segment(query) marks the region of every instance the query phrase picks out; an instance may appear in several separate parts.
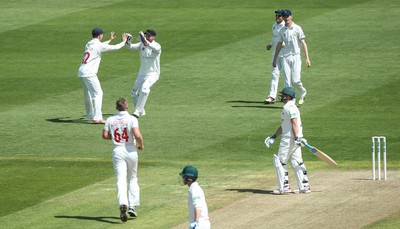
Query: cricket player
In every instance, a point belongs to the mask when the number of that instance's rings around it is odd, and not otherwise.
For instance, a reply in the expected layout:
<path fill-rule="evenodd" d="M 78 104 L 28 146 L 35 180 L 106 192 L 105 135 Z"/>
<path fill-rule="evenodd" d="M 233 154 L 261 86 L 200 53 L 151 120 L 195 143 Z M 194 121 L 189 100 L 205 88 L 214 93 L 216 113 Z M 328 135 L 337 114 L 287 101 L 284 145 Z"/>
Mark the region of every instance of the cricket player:
<path fill-rule="evenodd" d="M 303 48 L 306 59 L 306 66 L 310 68 L 311 64 L 309 57 L 307 45 L 305 41 L 305 36 L 303 31 L 301 27 L 296 24 L 292 21 L 292 14 L 290 10 L 283 10 L 282 15 L 285 22 L 285 27 L 279 31 L 278 42 L 276 48 L 275 54 L 273 60 L 273 67 L 276 67 L 277 65 L 278 54 L 282 54 L 283 58 L 282 63 L 282 68 L 284 75 L 285 79 L 289 79 L 291 83 L 287 86 L 294 87 L 298 90 L 299 98 L 298 104 L 301 105 L 304 103 L 304 99 L 307 93 L 301 81 L 301 48 Z M 283 41 L 285 43 L 285 47 L 283 50 L 282 48 Z"/>
<path fill-rule="evenodd" d="M 296 94 L 294 89 L 291 87 L 285 87 L 282 91 L 282 100 L 285 105 L 284 106 L 281 115 L 281 125 L 272 136 L 265 139 L 265 143 L 268 148 L 273 143 L 277 136 L 282 135 L 278 152 L 278 156 L 274 154 L 274 167 L 275 165 L 278 181 L 278 190 L 273 191 L 276 194 L 286 194 L 292 192 L 289 183 L 287 165 L 289 161 L 293 167 L 298 185 L 298 193 L 311 193 L 310 187 L 308 182 L 307 171 L 304 163 L 302 157 L 301 147 L 304 147 L 307 142 L 303 137 L 302 124 L 300 112 L 295 103 L 295 98 Z"/>
<path fill-rule="evenodd" d="M 140 196 L 137 173 L 138 161 L 138 155 L 137 150 L 144 150 L 143 138 L 140 131 L 137 118 L 131 116 L 128 112 L 128 102 L 123 98 L 119 98 L 116 102 L 116 108 L 118 112 L 114 115 L 108 118 L 104 126 L 102 135 L 103 139 L 108 139 L 112 140 L 113 148 L 112 157 L 113 165 L 117 181 L 117 189 L 118 201 L 120 212 L 120 218 L 122 222 L 126 222 L 128 220 L 127 213 L 132 217 L 137 217 L 136 206 L 140 205 Z"/>
<path fill-rule="evenodd" d="M 156 31 L 149 28 L 145 33 L 139 32 L 138 43 L 131 44 L 132 37 L 130 35 L 127 43 L 127 47 L 132 50 L 140 50 L 140 60 L 141 64 L 138 75 L 131 92 L 131 95 L 134 106 L 133 116 L 138 117 L 145 115 L 145 110 L 144 108 L 150 92 L 151 87 L 158 81 L 160 74 L 160 65 L 161 45 L 155 41 Z"/>
<path fill-rule="evenodd" d="M 122 36 L 122 42 L 116 45 L 110 45 L 109 43 L 115 39 L 114 31 L 112 32 L 109 40 L 101 43 L 104 35 L 104 31 L 100 28 L 94 28 L 92 31 L 92 35 L 93 39 L 86 44 L 85 49 L 84 56 L 78 71 L 78 76 L 82 79 L 83 85 L 84 100 L 86 111 L 86 120 L 90 121 L 91 119 L 93 124 L 104 124 L 105 122 L 102 115 L 102 106 L 103 92 L 97 75 L 99 67 L 101 60 L 102 53 L 110 51 L 117 50 L 123 47 L 127 40 L 126 32 Z"/>
<path fill-rule="evenodd" d="M 275 11 L 275 21 L 272 26 L 272 34 L 273 34 L 272 38 L 270 42 L 266 47 L 267 51 L 272 49 L 272 59 L 274 58 L 275 54 L 276 46 L 278 42 L 278 38 L 279 32 L 281 29 L 285 27 L 285 23 L 283 19 L 282 14 L 283 10 L 279 10 Z M 272 68 L 272 73 L 270 89 L 269 95 L 265 101 L 263 101 L 267 104 L 271 104 L 275 103 L 277 96 L 278 87 L 281 65 L 282 55 L 280 54 L 277 59 L 277 66 Z M 285 84 L 284 85 L 286 88 L 289 84 L 289 81 L 285 79 Z M 284 47 L 284 43 L 283 42 L 282 47 Z"/>
<path fill-rule="evenodd" d="M 183 171 L 179 175 L 182 177 L 183 183 L 189 187 L 188 196 L 189 220 L 190 225 L 188 229 L 210 229 L 210 223 L 208 215 L 208 208 L 206 203 L 205 196 L 204 192 L 200 186 L 196 181 L 198 177 L 198 171 L 196 167 L 190 165 L 183 168 Z"/>

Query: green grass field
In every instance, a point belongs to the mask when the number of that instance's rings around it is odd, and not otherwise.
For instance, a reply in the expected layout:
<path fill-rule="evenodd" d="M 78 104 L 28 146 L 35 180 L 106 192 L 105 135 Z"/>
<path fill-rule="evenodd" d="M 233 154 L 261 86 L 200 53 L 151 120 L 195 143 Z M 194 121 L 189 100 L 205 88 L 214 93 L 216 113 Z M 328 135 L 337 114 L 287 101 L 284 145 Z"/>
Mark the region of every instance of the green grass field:
<path fill-rule="evenodd" d="M 140 154 L 139 181 L 142 196 L 138 219 L 128 221 L 133 228 L 170 228 L 187 220 L 186 199 L 187 188 L 178 183 L 178 173 L 186 164 L 193 164 L 201 170 L 199 180 L 206 192 L 209 209 L 214 210 L 240 198 L 242 194 L 224 192 L 228 188 L 250 187 L 261 180 L 275 176 L 271 156 L 278 150 L 278 143 L 267 151 L 263 143 L 265 137 L 274 133 L 278 126 L 282 103 L 267 106 L 262 103 L 270 84 L 271 54 L 264 49 L 271 36 L 271 27 L 276 9 L 289 8 L 293 13 L 293 20 L 304 29 L 313 67 L 303 69 L 302 80 L 308 91 L 306 102 L 301 108 L 305 136 L 311 144 L 316 144 L 339 163 L 338 170 L 371 169 L 371 135 L 385 135 L 388 142 L 388 169 L 400 169 L 400 131 L 398 99 L 400 95 L 399 52 L 400 22 L 394 18 L 400 13 L 400 3 L 387 0 L 365 0 L 289 1 L 280 4 L 274 1 L 256 0 L 244 1 L 222 0 L 185 1 L 181 0 L 130 1 L 126 0 L 97 1 L 21 0 L 17 1 L 0 1 L 0 108 L 0 122 L 2 133 L 0 144 L 0 226 L 6 228 L 122 228 L 118 215 L 114 175 L 111 162 L 111 143 L 101 139 L 102 126 L 85 124 L 82 120 L 85 116 L 81 84 L 77 72 L 85 44 L 91 37 L 92 27 L 101 27 L 106 31 L 105 40 L 113 30 L 119 37 L 124 32 L 135 34 L 150 27 L 157 30 L 157 40 L 163 47 L 160 79 L 152 89 L 146 108 L 147 115 L 139 120 L 146 147 Z M 103 112 L 106 117 L 114 113 L 115 101 L 118 97 L 128 98 L 139 67 L 139 54 L 125 49 L 103 55 L 99 76 L 104 93 Z M 329 168 L 312 155 L 303 153 L 310 173 Z M 376 223 L 370 228 L 392 228 L 400 223 L 400 214 Z"/>

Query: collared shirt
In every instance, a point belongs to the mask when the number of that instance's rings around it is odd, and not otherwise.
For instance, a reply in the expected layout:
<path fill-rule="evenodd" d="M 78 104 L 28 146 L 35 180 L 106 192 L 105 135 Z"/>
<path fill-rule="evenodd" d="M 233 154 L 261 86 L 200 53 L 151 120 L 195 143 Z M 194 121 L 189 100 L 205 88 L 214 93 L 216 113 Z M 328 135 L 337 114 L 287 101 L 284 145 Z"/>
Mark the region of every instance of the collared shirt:
<path fill-rule="evenodd" d="M 295 103 L 295 100 L 291 100 L 286 103 L 283 107 L 283 109 L 281 115 L 281 117 L 282 137 L 294 137 L 293 132 L 292 124 L 291 120 L 295 118 L 297 118 L 298 131 L 297 136 L 298 137 L 303 137 L 302 126 L 301 118 L 300 116 L 300 112 Z"/>
<path fill-rule="evenodd" d="M 140 59 L 141 65 L 139 71 L 139 75 L 154 74 L 160 74 L 160 65 L 161 45 L 154 40 L 150 43 L 149 41 L 148 46 L 146 46 L 142 44 L 144 43 L 140 42 L 134 44 L 128 45 L 128 48 L 134 50 L 140 50 Z"/>
<path fill-rule="evenodd" d="M 278 43 L 279 35 L 280 30 L 285 27 L 285 23 L 283 20 L 279 25 L 275 20 L 275 22 L 272 26 L 272 33 L 273 35 L 270 43 L 272 46 L 272 57 L 274 57 L 277 43 Z M 283 56 L 282 55 L 282 51 L 280 51 L 280 53 L 279 57 Z"/>
<path fill-rule="evenodd" d="M 278 41 L 282 41 L 286 44 L 285 45 L 284 49 L 282 49 L 280 54 L 284 55 L 282 56 L 296 55 L 301 53 L 301 40 L 305 38 L 304 32 L 303 32 L 302 28 L 293 22 L 291 26 L 282 28 L 279 32 Z"/>
<path fill-rule="evenodd" d="M 101 56 L 103 52 L 111 51 L 121 49 L 124 45 L 124 43 L 122 42 L 116 45 L 109 45 L 110 41 L 102 42 L 98 39 L 94 38 L 88 42 L 85 47 L 85 51 L 84 56 L 78 71 L 78 76 L 81 77 L 90 77 L 97 76 L 97 74 L 101 60 Z"/>
<path fill-rule="evenodd" d="M 204 192 L 197 182 L 193 182 L 190 186 L 189 189 L 188 194 L 188 198 L 189 218 L 189 222 L 192 223 L 196 221 L 195 218 L 195 209 L 200 207 L 201 211 L 201 215 L 199 221 L 205 220 L 209 220 L 208 212 L 208 208 L 206 203 L 205 196 Z"/>
<path fill-rule="evenodd" d="M 114 115 L 108 118 L 107 119 L 103 129 L 110 132 L 112 137 L 112 141 L 114 148 L 122 146 L 131 148 L 135 146 L 136 141 L 132 132 L 133 128 L 139 127 L 138 121 L 135 117 L 130 115 L 127 111 L 119 111 Z"/>

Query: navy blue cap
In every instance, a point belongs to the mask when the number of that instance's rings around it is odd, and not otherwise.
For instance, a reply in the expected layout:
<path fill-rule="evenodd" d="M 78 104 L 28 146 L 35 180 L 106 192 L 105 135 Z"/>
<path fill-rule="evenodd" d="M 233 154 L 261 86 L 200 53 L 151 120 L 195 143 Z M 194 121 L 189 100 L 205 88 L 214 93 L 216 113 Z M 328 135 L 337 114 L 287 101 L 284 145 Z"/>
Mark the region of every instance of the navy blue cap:
<path fill-rule="evenodd" d="M 282 15 L 282 14 L 284 10 L 280 9 L 278 10 L 276 10 L 275 13 L 277 15 Z"/>
<path fill-rule="evenodd" d="M 144 34 L 151 36 L 156 36 L 156 31 L 152 29 L 148 29 Z"/>
<path fill-rule="evenodd" d="M 100 28 L 95 28 L 92 30 L 92 34 L 93 38 L 97 38 L 99 35 L 104 34 L 104 31 Z"/>
<path fill-rule="evenodd" d="M 282 11 L 282 15 L 285 16 L 291 16 L 292 14 L 292 12 L 290 10 L 286 9 Z"/>

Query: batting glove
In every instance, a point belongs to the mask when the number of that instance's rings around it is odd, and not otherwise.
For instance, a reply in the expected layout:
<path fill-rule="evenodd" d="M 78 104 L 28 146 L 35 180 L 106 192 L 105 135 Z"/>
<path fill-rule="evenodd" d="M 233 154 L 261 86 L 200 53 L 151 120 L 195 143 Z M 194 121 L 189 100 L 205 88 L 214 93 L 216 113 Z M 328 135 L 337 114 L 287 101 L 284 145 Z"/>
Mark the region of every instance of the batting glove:
<path fill-rule="evenodd" d="M 271 144 L 273 144 L 275 140 L 276 136 L 275 133 L 273 136 L 269 137 L 266 138 L 264 142 L 267 148 L 269 148 Z"/>
<path fill-rule="evenodd" d="M 198 223 L 199 225 L 198 221 L 191 223 L 189 229 L 194 229 L 199 228 Z"/>
<path fill-rule="evenodd" d="M 295 138 L 295 144 L 301 147 L 303 147 L 307 144 L 307 140 L 305 138 L 299 137 L 301 138 Z"/>

